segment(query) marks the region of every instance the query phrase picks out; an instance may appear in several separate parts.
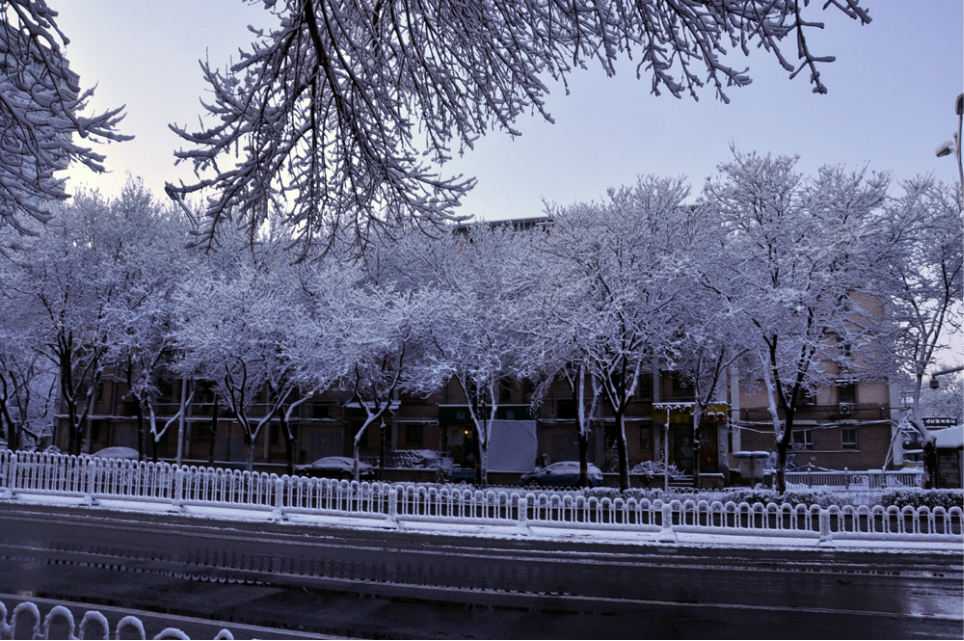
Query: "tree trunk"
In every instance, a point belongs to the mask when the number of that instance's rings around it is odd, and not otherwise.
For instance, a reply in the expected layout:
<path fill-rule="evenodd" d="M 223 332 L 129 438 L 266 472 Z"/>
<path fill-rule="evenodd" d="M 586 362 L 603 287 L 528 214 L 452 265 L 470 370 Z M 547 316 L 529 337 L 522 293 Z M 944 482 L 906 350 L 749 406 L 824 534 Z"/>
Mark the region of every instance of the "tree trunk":
<path fill-rule="evenodd" d="M 579 487 L 589 488 L 588 465 L 588 453 L 591 430 L 580 430 L 578 436 L 580 470 Z"/>
<path fill-rule="evenodd" d="M 253 472 L 253 465 L 255 441 L 249 430 L 245 429 L 244 432 L 244 441 L 246 448 L 246 471 Z"/>
<path fill-rule="evenodd" d="M 382 471 L 385 467 L 386 449 L 386 436 L 387 428 L 384 419 L 381 419 L 379 428 L 380 434 L 380 450 L 378 475 L 377 479 L 381 480 Z"/>
<path fill-rule="evenodd" d="M 179 418 L 176 455 L 176 466 L 181 468 L 183 461 L 184 445 L 186 425 L 187 399 L 187 395 L 188 381 L 186 377 L 182 377 L 182 383 L 180 401 L 180 414 Z"/>
<path fill-rule="evenodd" d="M 360 481 L 360 467 L 359 463 L 360 459 L 360 431 L 353 441 L 353 479 L 356 481 Z"/>
<path fill-rule="evenodd" d="M 779 495 L 783 495 L 786 491 L 786 470 L 787 456 L 791 440 L 791 435 L 792 419 L 788 418 L 784 428 L 783 437 L 776 442 L 777 450 L 777 461 L 776 470 L 775 489 Z"/>
<path fill-rule="evenodd" d="M 693 421 L 693 486 L 695 490 L 700 490 L 700 482 L 701 466 L 700 462 L 701 454 L 701 422 L 702 410 L 699 405 L 699 401 L 694 402 Z"/>
<path fill-rule="evenodd" d="M 144 422 L 143 409 L 139 400 L 135 396 L 136 404 L 136 408 L 135 412 L 136 420 L 136 424 L 138 457 L 138 461 L 143 461 L 144 457 Z"/>
<path fill-rule="evenodd" d="M 213 467 L 216 448 L 217 432 L 219 417 L 219 406 L 217 402 L 216 393 L 213 397 L 212 417 L 210 430 L 211 432 L 208 455 L 208 465 Z"/>
<path fill-rule="evenodd" d="M 488 433 L 486 440 L 479 439 L 479 482 L 481 488 L 487 488 L 487 475 Z"/>
<path fill-rule="evenodd" d="M 938 459 L 935 441 L 932 439 L 927 441 L 923 445 L 923 451 L 924 475 L 925 489 L 936 489 L 938 485 L 937 471 L 938 467 Z"/>
<path fill-rule="evenodd" d="M 293 475 L 294 454 L 294 448 L 292 435 L 289 433 L 288 424 L 285 414 L 283 412 L 279 412 L 279 427 L 285 440 L 286 456 L 286 473 L 289 477 Z"/>
<path fill-rule="evenodd" d="M 617 439 L 617 453 L 619 460 L 619 477 L 620 491 L 625 491 L 630 489 L 630 484 L 628 458 L 628 454 L 625 430 L 624 409 L 620 409 L 617 413 L 616 420 L 618 428 Z"/>

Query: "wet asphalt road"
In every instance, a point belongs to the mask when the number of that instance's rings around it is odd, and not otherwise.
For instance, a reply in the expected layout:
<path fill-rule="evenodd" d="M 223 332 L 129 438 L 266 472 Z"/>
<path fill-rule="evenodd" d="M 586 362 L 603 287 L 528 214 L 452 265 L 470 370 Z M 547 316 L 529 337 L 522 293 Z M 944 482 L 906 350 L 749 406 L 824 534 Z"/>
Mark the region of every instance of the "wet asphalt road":
<path fill-rule="evenodd" d="M 286 631 L 374 638 L 964 638 L 964 596 L 962 555 L 866 552 L 695 549 L 585 542 L 566 543 L 512 539 L 463 538 L 413 533 L 339 529 L 294 524 L 230 523 L 180 516 L 134 515 L 79 508 L 52 508 L 0 503 L 0 593 L 14 597 L 81 602 L 92 606 L 128 608 L 147 615 L 174 615 L 277 628 L 281 637 Z"/>

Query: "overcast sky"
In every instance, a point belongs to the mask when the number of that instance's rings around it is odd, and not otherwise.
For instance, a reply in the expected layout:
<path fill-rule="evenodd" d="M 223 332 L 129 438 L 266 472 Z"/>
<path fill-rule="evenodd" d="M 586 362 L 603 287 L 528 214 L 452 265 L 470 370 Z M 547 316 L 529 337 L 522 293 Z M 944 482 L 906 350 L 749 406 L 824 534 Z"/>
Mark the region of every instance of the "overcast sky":
<path fill-rule="evenodd" d="M 933 150 L 957 128 L 953 102 L 964 87 L 964 7 L 962 0 L 866 1 L 874 21 L 864 28 L 834 11 L 819 11 L 820 1 L 811 2 L 828 27 L 809 36 L 815 53 L 834 55 L 838 61 L 820 67 L 829 95 L 813 95 L 805 72 L 793 80 L 770 58 L 755 53 L 748 61 L 738 52 L 730 57 L 731 65 L 749 64 L 753 85 L 730 91 L 731 104 L 723 104 L 707 89 L 698 101 L 651 95 L 648 77 L 636 80 L 634 63 L 623 63 L 613 79 L 594 66 L 570 77 L 570 96 L 556 86 L 547 104 L 556 124 L 529 117 L 518 124 L 523 135 L 515 140 L 497 131 L 477 143 L 474 150 L 444 166 L 446 171 L 476 176 L 480 184 L 464 203 L 464 212 L 488 219 L 535 216 L 543 212 L 542 200 L 562 204 L 602 198 L 607 188 L 634 182 L 637 175 L 687 176 L 697 192 L 708 175 L 730 157 L 730 144 L 743 151 L 801 155 L 800 170 L 810 173 L 826 163 L 890 171 L 898 179 L 929 172 L 950 183 L 957 178 L 953 157 L 936 158 Z M 122 131 L 137 137 L 130 142 L 102 147 L 110 174 L 98 176 L 81 167 L 71 169 L 71 189 L 84 183 L 109 195 L 118 193 L 128 172 L 141 178 L 160 197 L 164 182 L 191 178 L 190 166 L 173 166 L 173 151 L 183 145 L 167 127 L 169 122 L 194 125 L 202 112 L 199 102 L 207 93 L 197 62 L 206 55 L 214 65 L 222 67 L 252 40 L 247 25 L 270 26 L 270 15 L 261 6 L 236 0 L 52 0 L 50 4 L 60 12 L 59 24 L 71 41 L 67 54 L 84 87 L 99 84 L 91 104 L 97 110 L 127 104 Z M 793 44 L 787 44 L 787 56 L 796 52 Z"/>
<path fill-rule="evenodd" d="M 600 199 L 609 187 L 633 183 L 637 175 L 687 176 L 697 193 L 716 165 L 729 159 L 731 144 L 743 151 L 800 155 L 799 169 L 808 174 L 825 164 L 889 171 L 896 180 L 929 173 L 946 182 L 958 180 L 954 157 L 936 158 L 934 149 L 957 129 L 954 101 L 964 88 L 964 4 L 959 0 L 865 0 L 874 22 L 863 27 L 833 11 L 819 12 L 822 0 L 812 1 L 828 28 L 807 36 L 816 54 L 837 56 L 836 62 L 820 66 L 829 94 L 813 94 L 805 72 L 792 81 L 773 59 L 756 53 L 747 60 L 738 52 L 729 58 L 731 66 L 749 65 L 753 85 L 729 91 L 730 104 L 723 104 L 707 89 L 698 101 L 651 95 L 648 76 L 637 81 L 634 63 L 624 62 L 610 79 L 595 65 L 570 77 L 570 95 L 557 85 L 547 103 L 555 125 L 534 116 L 517 124 L 523 135 L 516 140 L 496 131 L 478 142 L 474 150 L 450 162 L 444 170 L 478 177 L 479 184 L 464 202 L 463 211 L 487 219 L 542 215 L 544 201 L 561 204 Z M 109 196 L 118 194 L 128 174 L 139 177 L 160 198 L 165 181 L 191 180 L 190 166 L 173 167 L 173 151 L 183 146 L 167 124 L 196 124 L 202 111 L 199 100 L 208 95 L 197 62 L 204 57 L 222 68 L 253 39 L 247 26 L 268 27 L 272 20 L 261 4 L 232 0 L 50 0 L 60 13 L 59 24 L 71 40 L 67 54 L 84 87 L 99 84 L 90 106 L 97 110 L 127 104 L 122 132 L 136 136 L 134 141 L 102 147 L 110 174 L 96 176 L 82 167 L 71 169 L 71 189 L 85 184 Z M 960 362 L 960 335 L 949 361 Z M 785 53 L 791 57 L 796 47 L 788 42 Z"/>

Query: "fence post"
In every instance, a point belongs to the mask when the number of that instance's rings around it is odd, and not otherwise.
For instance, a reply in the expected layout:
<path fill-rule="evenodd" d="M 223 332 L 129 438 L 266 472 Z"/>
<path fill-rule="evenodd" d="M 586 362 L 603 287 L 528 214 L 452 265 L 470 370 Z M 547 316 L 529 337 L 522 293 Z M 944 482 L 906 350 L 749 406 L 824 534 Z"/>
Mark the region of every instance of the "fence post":
<path fill-rule="evenodd" d="M 851 480 L 849 472 L 847 467 L 845 467 L 844 470 L 845 489 L 849 491 L 851 488 L 850 489 Z"/>
<path fill-rule="evenodd" d="M 82 503 L 83 505 L 92 506 L 99 505 L 94 495 L 96 479 L 97 464 L 90 458 L 88 457 L 83 460 L 86 467 L 86 472 L 85 476 L 86 480 L 86 491 Z"/>
<path fill-rule="evenodd" d="M 6 467 L 4 478 L 5 485 L 4 492 L 0 495 L 0 499 L 11 500 L 16 498 L 15 492 L 16 476 L 16 470 L 18 459 L 16 453 L 11 453 L 8 460 Z"/>
<path fill-rule="evenodd" d="M 398 489 L 392 486 L 389 491 L 387 523 L 395 528 L 399 528 L 398 513 Z"/>
<path fill-rule="evenodd" d="M 276 477 L 274 485 L 275 494 L 274 499 L 274 510 L 269 518 L 273 521 L 284 521 L 288 518 L 283 509 L 284 491 L 284 482 L 282 478 Z"/>
<path fill-rule="evenodd" d="M 826 508 L 821 508 L 819 516 L 819 541 L 818 545 L 822 547 L 831 547 L 835 545 L 833 539 L 830 524 L 830 510 Z"/>
<path fill-rule="evenodd" d="M 173 510 L 177 512 L 184 512 L 184 472 L 181 467 L 177 467 L 175 471 L 174 486 L 174 494 L 172 502 Z"/>
<path fill-rule="evenodd" d="M 520 534 L 530 535 L 532 533 L 528 523 L 527 497 L 520 497 L 517 504 L 517 528 Z"/>
<path fill-rule="evenodd" d="M 656 540 L 661 543 L 677 543 L 677 537 L 673 528 L 672 518 L 672 508 L 670 504 L 664 503 L 661 509 L 661 524 L 662 528 Z"/>

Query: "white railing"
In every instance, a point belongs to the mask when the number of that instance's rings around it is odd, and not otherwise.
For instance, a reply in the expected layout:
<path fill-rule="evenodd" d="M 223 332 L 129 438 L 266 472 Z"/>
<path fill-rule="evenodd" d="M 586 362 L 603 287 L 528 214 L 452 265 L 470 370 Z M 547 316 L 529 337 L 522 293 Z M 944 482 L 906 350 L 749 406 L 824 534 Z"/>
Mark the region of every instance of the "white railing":
<path fill-rule="evenodd" d="M 906 488 L 923 487 L 923 471 L 880 471 L 876 470 L 864 471 L 850 471 L 846 469 L 842 471 L 799 471 L 786 473 L 786 481 L 788 489 L 817 488 L 824 487 L 828 488 L 850 490 L 869 490 L 891 488 Z"/>
<path fill-rule="evenodd" d="M 375 520 L 393 525 L 408 522 L 511 526 L 526 534 L 534 527 L 657 533 L 659 540 L 675 540 L 678 533 L 693 533 L 806 538 L 829 544 L 833 539 L 962 542 L 962 508 L 913 508 L 850 506 L 822 508 L 818 505 L 680 500 L 588 496 L 572 492 L 535 491 L 519 488 L 464 489 L 458 486 L 354 482 L 254 473 L 193 466 L 176 467 L 168 463 L 135 462 L 49 454 L 19 453 L 0 450 L 0 498 L 14 499 L 21 493 L 75 497 L 90 505 L 106 499 L 167 504 L 177 511 L 189 506 L 244 509 L 265 512 L 275 519 L 285 519 L 292 515 L 344 516 Z"/>
<path fill-rule="evenodd" d="M 79 625 L 75 621 L 74 616 L 70 609 L 63 605 L 54 605 L 44 618 L 39 608 L 33 601 L 23 601 L 14 607 L 8 624 L 8 610 L 6 605 L 0 600 L 0 639 L 16 639 L 18 631 L 25 630 L 29 636 L 18 637 L 26 639 L 74 639 L 97 638 L 107 639 L 110 632 L 110 625 L 106 616 L 98 611 L 86 611 Z M 137 616 L 128 615 L 120 618 L 115 627 L 114 635 L 110 638 L 148 639 L 144 624 Z M 153 639 L 191 639 L 184 632 L 176 628 L 168 627 L 156 635 Z M 231 640 L 235 638 L 229 630 L 222 629 L 213 638 L 217 640 Z"/>

